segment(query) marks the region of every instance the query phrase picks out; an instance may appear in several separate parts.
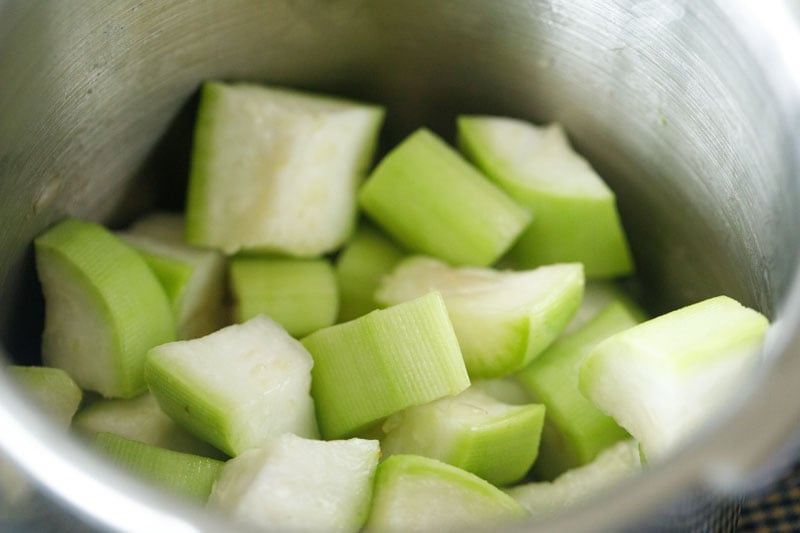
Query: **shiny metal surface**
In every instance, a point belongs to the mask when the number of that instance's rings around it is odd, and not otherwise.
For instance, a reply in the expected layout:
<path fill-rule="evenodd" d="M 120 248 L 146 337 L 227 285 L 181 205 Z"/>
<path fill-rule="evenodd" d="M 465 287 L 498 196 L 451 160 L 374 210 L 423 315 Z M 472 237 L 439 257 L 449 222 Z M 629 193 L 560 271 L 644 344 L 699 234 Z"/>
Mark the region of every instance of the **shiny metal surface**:
<path fill-rule="evenodd" d="M 199 83 L 207 78 L 252 80 L 325 91 L 384 103 L 388 108 L 386 133 L 390 143 L 423 123 L 449 137 L 455 113 L 482 112 L 564 122 L 574 142 L 616 189 L 650 306 L 656 311 L 723 292 L 762 310 L 775 319 L 763 378 L 691 445 L 638 479 L 555 521 L 561 531 L 632 524 L 694 488 L 728 491 L 759 482 L 792 457 L 800 437 L 794 427 L 800 418 L 800 363 L 798 259 L 800 216 L 800 35 L 797 8 L 790 0 L 754 3 L 744 0 L 691 2 L 682 0 L 374 1 L 355 0 L 315 1 L 190 0 L 155 2 L 93 0 L 78 2 L 0 1 L 0 288 L 0 331 L 4 345 L 17 359 L 34 356 L 36 312 L 30 241 L 47 226 L 66 214 L 119 223 L 179 188 L 184 180 L 186 145 L 179 133 L 190 131 L 192 100 Z M 143 528 L 169 516 L 174 531 L 211 524 L 210 519 L 112 472 L 75 443 L 55 434 L 21 403 L 0 372 L 0 445 L 69 506 L 113 525 L 139 519 Z"/>

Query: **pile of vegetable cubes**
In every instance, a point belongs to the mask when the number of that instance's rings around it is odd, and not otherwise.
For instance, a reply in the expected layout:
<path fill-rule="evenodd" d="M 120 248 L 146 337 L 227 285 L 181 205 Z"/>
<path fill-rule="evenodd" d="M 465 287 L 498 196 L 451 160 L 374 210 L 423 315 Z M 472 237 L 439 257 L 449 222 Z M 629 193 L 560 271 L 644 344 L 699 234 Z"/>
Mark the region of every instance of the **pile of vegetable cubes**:
<path fill-rule="evenodd" d="M 564 508 L 636 472 L 674 450 L 719 407 L 758 361 L 768 319 L 722 295 L 651 319 L 613 280 L 633 274 L 633 262 L 611 189 L 571 147 L 560 125 L 536 126 L 523 120 L 490 116 L 458 116 L 456 147 L 421 127 L 375 162 L 385 110 L 377 105 L 265 86 L 208 82 L 203 87 L 196 123 L 186 213 L 149 213 L 121 232 L 76 219 L 63 220 L 35 240 L 36 264 L 46 303 L 41 367 L 15 367 L 12 373 L 46 408 L 113 461 L 166 489 L 230 514 L 237 521 L 272 529 L 409 530 L 495 526 Z"/>

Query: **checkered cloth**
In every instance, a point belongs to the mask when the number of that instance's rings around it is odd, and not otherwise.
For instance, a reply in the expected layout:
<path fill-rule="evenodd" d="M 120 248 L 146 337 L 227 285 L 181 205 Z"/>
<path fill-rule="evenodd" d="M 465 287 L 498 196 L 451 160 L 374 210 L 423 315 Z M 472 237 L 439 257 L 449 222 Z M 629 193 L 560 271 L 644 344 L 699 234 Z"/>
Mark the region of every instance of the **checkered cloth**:
<path fill-rule="evenodd" d="M 762 491 L 743 499 L 719 500 L 711 494 L 700 491 L 694 491 L 669 508 L 648 518 L 642 523 L 627 530 L 631 533 L 643 531 L 663 533 L 669 532 L 690 533 L 765 533 L 800 532 L 800 461 L 791 471 Z"/>
<path fill-rule="evenodd" d="M 800 462 L 792 470 L 763 493 L 750 498 L 743 502 L 739 519 L 737 525 L 737 533 L 757 533 L 790 532 L 800 531 Z"/>

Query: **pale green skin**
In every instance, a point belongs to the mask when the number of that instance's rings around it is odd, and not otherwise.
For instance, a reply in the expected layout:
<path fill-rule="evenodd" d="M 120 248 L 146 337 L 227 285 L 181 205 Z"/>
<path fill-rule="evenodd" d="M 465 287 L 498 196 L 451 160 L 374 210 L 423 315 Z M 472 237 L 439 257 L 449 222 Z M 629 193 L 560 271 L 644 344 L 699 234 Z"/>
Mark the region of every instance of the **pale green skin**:
<path fill-rule="evenodd" d="M 423 128 L 413 133 L 381 160 L 359 192 L 360 205 L 370 218 L 409 250 L 439 258 L 454 265 L 488 266 L 505 253 L 531 220 L 531 214 L 468 163 L 453 149 L 437 136 Z"/>
<path fill-rule="evenodd" d="M 322 436 L 327 439 L 343 438 L 355 435 L 369 426 L 394 413 L 411 406 L 424 404 L 444 396 L 461 392 L 470 384 L 460 349 L 440 293 L 430 293 L 419 298 L 382 310 L 377 310 L 352 321 L 322 329 L 301 340 L 314 359 L 312 391 L 317 410 L 317 417 Z"/>
<path fill-rule="evenodd" d="M 386 435 L 381 441 L 381 448 L 385 457 L 397 454 L 413 454 L 434 458 L 473 473 L 497 486 L 509 485 L 520 480 L 528 471 L 537 457 L 540 436 L 545 417 L 545 407 L 539 404 L 521 405 L 516 406 L 502 403 L 479 390 L 471 387 L 458 395 L 443 398 L 421 406 L 413 407 L 391 416 L 382 426 Z"/>
<path fill-rule="evenodd" d="M 639 442 L 643 453 L 649 462 L 667 455 L 688 438 L 722 407 L 759 362 L 763 340 L 769 324 L 766 317 L 726 296 L 718 296 L 679 309 L 652 319 L 607 338 L 592 349 L 581 367 L 579 381 L 580 391 L 603 411 L 611 416 Z"/>
<path fill-rule="evenodd" d="M 45 327 L 42 340 L 42 357 L 45 365 L 64 369 L 82 389 L 96 391 L 107 397 L 134 397 L 145 390 L 143 370 L 146 353 L 151 347 L 176 339 L 176 331 L 171 305 L 159 281 L 138 253 L 114 234 L 97 224 L 67 219 L 35 239 L 36 264 L 45 299 Z"/>
<path fill-rule="evenodd" d="M 533 360 L 555 340 L 571 319 L 580 305 L 584 281 L 582 266 L 578 264 L 549 265 L 532 271 L 517 272 L 468 267 L 454 268 L 430 257 L 412 256 L 401 261 L 390 275 L 384 278 L 375 296 L 376 300 L 383 305 L 397 304 L 434 290 L 441 292 L 458 339 L 468 372 L 473 379 L 497 378 L 518 370 Z"/>
<path fill-rule="evenodd" d="M 629 309 L 623 302 L 611 302 L 592 319 L 570 334 L 560 338 L 535 360 L 516 375 L 517 380 L 525 386 L 531 395 L 547 407 L 547 428 L 543 434 L 540 458 L 533 471 L 537 479 L 551 480 L 564 471 L 590 462 L 603 450 L 618 441 L 629 438 L 628 433 L 611 418 L 603 413 L 580 392 L 578 385 L 580 368 L 585 358 L 597 343 L 614 334 L 637 324 L 642 320 L 643 314 Z"/>
<path fill-rule="evenodd" d="M 566 137 L 559 126 L 540 128 L 519 120 L 489 116 L 460 116 L 457 122 L 457 142 L 462 153 L 514 199 L 531 210 L 534 220 L 517 241 L 509 254 L 509 260 L 517 268 L 531 268 L 552 263 L 583 262 L 587 278 L 607 278 L 631 274 L 634 269 L 632 257 L 616 206 L 615 196 L 588 164 L 569 147 Z"/>
<path fill-rule="evenodd" d="M 600 452 L 592 462 L 565 472 L 553 481 L 528 483 L 505 490 L 535 517 L 565 509 L 598 494 L 616 484 L 641 472 L 642 466 L 639 455 L 638 444 L 633 440 L 623 440 Z"/>
<path fill-rule="evenodd" d="M 362 223 L 351 240 L 346 244 L 336 259 L 335 268 L 340 294 L 340 304 L 337 322 L 345 322 L 361 316 L 379 307 L 373 296 L 382 278 L 389 273 L 405 254 L 396 244 L 387 238 L 378 230 L 366 223 Z"/>
<path fill-rule="evenodd" d="M 176 320 L 180 319 L 182 303 L 185 290 L 191 279 L 194 269 L 190 264 L 164 255 L 148 251 L 142 246 L 138 246 L 134 239 L 129 239 L 126 235 L 119 235 L 135 248 L 143 258 L 161 283 L 164 290 L 171 303 Z M 187 336 L 179 334 L 178 339 L 185 339 Z"/>
<path fill-rule="evenodd" d="M 147 480 L 152 482 L 171 492 L 202 502 L 206 501 L 211 491 L 212 486 L 218 477 L 224 464 L 222 461 L 206 457 L 173 451 L 132 440 L 110 433 L 99 433 L 95 438 L 94 447 L 109 458 L 111 462 L 136 474 Z"/>
<path fill-rule="evenodd" d="M 569 334 L 585 325 L 610 304 L 616 302 L 625 306 L 632 315 L 640 317 L 640 322 L 647 318 L 643 310 L 637 301 L 620 286 L 616 282 L 607 280 L 586 280 L 583 296 L 580 307 L 561 335 Z"/>
<path fill-rule="evenodd" d="M 209 507 L 223 511 L 237 520 L 258 527 L 284 531 L 321 531 L 358 532 L 367 518 L 372 498 L 374 478 L 380 455 L 379 443 L 374 440 L 355 439 L 330 441 L 304 439 L 291 434 L 284 434 L 266 447 L 250 450 L 228 462 L 213 490 L 208 502 Z"/>
<path fill-rule="evenodd" d="M 83 393 L 71 377 L 63 370 L 56 368 L 33 366 L 8 366 L 5 370 L 13 381 L 19 384 L 30 397 L 31 401 L 48 415 L 61 427 L 68 428 L 82 400 Z"/>
<path fill-rule="evenodd" d="M 225 292 L 225 272 L 226 262 L 224 256 L 217 251 L 190 246 L 180 240 L 174 240 L 174 234 L 184 232 L 182 219 L 155 215 L 147 217 L 168 224 L 159 235 L 151 224 L 134 226 L 127 232 L 120 233 L 121 237 L 138 250 L 161 283 L 171 303 L 177 326 L 178 339 L 184 340 L 204 336 L 222 327 L 226 321 L 223 303 Z"/>
<path fill-rule="evenodd" d="M 262 315 L 242 324 L 229 326 L 203 338 L 170 343 L 156 347 L 149 352 L 145 372 L 148 385 L 162 410 L 179 424 L 195 435 L 231 456 L 235 456 L 249 449 L 263 446 L 283 433 L 289 432 L 306 437 L 318 437 L 313 401 L 309 393 L 313 361 L 303 346 L 276 323 Z"/>
<path fill-rule="evenodd" d="M 294 337 L 301 337 L 335 323 L 339 305 L 339 296 L 336 277 L 329 259 L 298 259 L 263 256 L 242 256 L 231 259 L 229 270 L 229 284 L 234 301 L 234 321 L 244 322 L 260 314 L 265 314 L 280 324 Z"/>
<path fill-rule="evenodd" d="M 186 238 L 192 244 L 219 248 L 229 255 L 242 250 L 272 252 L 295 256 L 314 257 L 337 249 L 349 238 L 356 224 L 356 192 L 371 162 L 385 111 L 380 107 L 314 94 L 249 84 L 207 82 L 203 85 L 195 128 L 186 214 Z"/>
<path fill-rule="evenodd" d="M 449 530 L 460 531 L 478 528 L 498 528 L 505 524 L 523 520 L 530 515 L 519 503 L 496 487 L 475 475 L 458 468 L 433 459 L 412 455 L 395 455 L 382 462 L 378 467 L 375 483 L 375 490 L 371 512 L 365 528 L 369 531 L 438 531 Z"/>
<path fill-rule="evenodd" d="M 76 414 L 73 421 L 73 428 L 84 434 L 93 435 L 100 433 L 110 433 L 165 449 L 220 459 L 226 456 L 207 443 L 202 441 L 181 427 L 162 411 L 153 395 L 147 392 L 135 398 L 102 400 L 94 402 Z"/>

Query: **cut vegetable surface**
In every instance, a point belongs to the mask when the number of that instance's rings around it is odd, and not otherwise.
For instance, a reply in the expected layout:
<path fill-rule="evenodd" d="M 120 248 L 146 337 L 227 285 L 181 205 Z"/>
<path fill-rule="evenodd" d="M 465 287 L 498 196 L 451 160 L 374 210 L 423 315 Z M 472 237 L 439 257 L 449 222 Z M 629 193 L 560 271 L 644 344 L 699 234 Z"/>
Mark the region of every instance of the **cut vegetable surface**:
<path fill-rule="evenodd" d="M 42 357 L 45 365 L 64 369 L 82 389 L 94 390 L 108 397 L 132 397 L 144 391 L 143 369 L 145 356 L 150 347 L 176 339 L 176 332 L 171 306 L 161 285 L 145 262 L 136 251 L 102 226 L 69 218 L 35 239 L 36 264 L 45 299 L 45 326 L 42 339 Z"/>
<path fill-rule="evenodd" d="M 378 287 L 381 279 L 391 271 L 396 264 L 405 254 L 403 250 L 377 230 L 367 223 L 362 223 L 354 236 L 346 245 L 337 257 L 335 268 L 340 294 L 340 304 L 338 322 L 344 322 L 361 316 L 379 307 L 374 298 L 374 294 Z"/>
<path fill-rule="evenodd" d="M 235 322 L 243 322 L 263 313 L 283 326 L 294 338 L 304 336 L 318 329 L 334 324 L 338 311 L 338 287 L 333 269 L 328 259 L 297 259 L 270 257 L 245 256 L 232 259 L 230 266 L 230 285 L 235 304 Z"/>
<path fill-rule="evenodd" d="M 182 216 L 155 212 L 119 235 L 140 252 L 161 283 L 171 302 L 177 325 L 178 339 L 191 339 L 211 333 L 224 325 L 226 318 L 224 313 L 223 298 L 225 291 L 225 258 L 219 252 L 187 245 L 181 238 L 185 227 Z"/>
<path fill-rule="evenodd" d="M 505 377 L 486 380 L 476 380 L 472 381 L 471 388 L 482 392 L 503 403 L 514 405 L 523 405 L 535 403 L 535 399 L 530 394 L 526 388 L 516 379 L 514 374 Z"/>
<path fill-rule="evenodd" d="M 725 296 L 719 296 L 668 313 L 616 334 L 598 344 L 586 358 L 580 372 L 580 390 L 603 411 L 610 415 L 638 441 L 648 461 L 661 457 L 671 451 L 721 407 L 759 359 L 760 348 L 769 322 L 764 316 Z"/>
<path fill-rule="evenodd" d="M 506 375 L 523 367 L 543 351 L 564 329 L 580 305 L 584 281 L 581 264 L 552 265 L 525 272 L 500 271 L 471 267 L 453 268 L 435 259 L 419 256 L 404 259 L 389 276 L 385 278 L 376 294 L 376 299 L 383 304 L 394 304 L 414 298 L 434 290 L 441 292 L 458 339 L 469 374 L 474 378 L 490 378 Z"/>
<path fill-rule="evenodd" d="M 373 482 L 380 454 L 378 442 L 374 440 L 355 439 L 335 441 L 308 440 L 287 433 L 266 447 L 248 451 L 227 463 L 209 499 L 209 506 L 227 511 L 236 518 L 253 525 L 279 530 L 331 531 L 358 532 L 366 520 L 372 498 Z"/>
<path fill-rule="evenodd" d="M 183 213 L 163 211 L 154 211 L 145 214 L 132 222 L 127 231 L 134 234 L 156 240 L 160 242 L 175 244 L 186 244 L 185 233 L 186 235 L 186 226 L 185 217 Z"/>
<path fill-rule="evenodd" d="M 484 480 L 461 469 L 433 459 L 412 455 L 395 455 L 382 462 L 377 471 L 372 509 L 366 526 L 369 531 L 438 531 L 451 530 L 460 531 L 479 528 L 498 528 L 504 523 L 521 520 L 528 516 L 527 511 L 511 497 Z"/>
<path fill-rule="evenodd" d="M 540 482 L 523 484 L 505 491 L 526 508 L 534 517 L 566 508 L 601 492 L 614 484 L 641 472 L 642 468 L 637 441 L 629 439 L 618 443 L 601 452 L 591 463 L 564 473 L 552 482 Z"/>
<path fill-rule="evenodd" d="M 467 388 L 470 383 L 452 326 L 440 294 L 434 292 L 411 301 L 383 310 L 374 311 L 353 321 L 320 330 L 301 340 L 314 359 L 312 390 L 322 435 L 328 439 L 352 436 L 389 415 L 411 406 L 424 404 L 444 396 L 458 393 Z"/>
<path fill-rule="evenodd" d="M 462 152 L 514 199 L 531 209 L 535 218 L 509 253 L 518 267 L 529 268 L 552 263 L 579 262 L 584 264 L 587 277 L 609 277 L 630 274 L 633 270 L 632 258 L 616 206 L 615 195 L 584 159 L 573 151 L 561 126 L 556 124 L 541 128 L 517 119 L 488 116 L 463 116 L 458 118 L 458 143 Z"/>
<path fill-rule="evenodd" d="M 223 454 L 207 443 L 197 438 L 177 424 L 161 410 L 154 396 L 148 392 L 135 398 L 129 399 L 113 399 L 96 401 L 80 411 L 74 418 L 73 427 L 86 434 L 93 435 L 101 433 L 111 433 L 132 440 L 175 451 L 217 458 L 222 458 Z"/>
<path fill-rule="evenodd" d="M 514 201 L 467 162 L 441 139 L 426 129 L 420 129 L 407 138 L 380 162 L 359 192 L 359 202 L 369 217 L 410 250 L 436 257 L 453 264 L 484 266 L 494 263 L 511 245 L 531 220 L 531 214 Z"/>
<path fill-rule="evenodd" d="M 5 370 L 13 380 L 21 386 L 29 395 L 35 404 L 51 417 L 58 425 L 64 428 L 68 428 L 82 400 L 82 392 L 78 386 L 66 372 L 57 368 L 33 366 L 8 366 Z"/>
<path fill-rule="evenodd" d="M 611 417 L 604 414 L 580 392 L 578 384 L 581 365 L 593 347 L 606 338 L 635 325 L 639 322 L 640 313 L 632 312 L 621 302 L 610 304 L 594 318 L 577 330 L 560 338 L 538 358 L 516 375 L 517 379 L 527 388 L 531 395 L 546 406 L 548 428 L 543 434 L 540 458 L 534 470 L 538 479 L 550 480 L 567 470 L 590 462 L 603 450 L 618 441 L 630 437 Z"/>
<path fill-rule="evenodd" d="M 640 306 L 623 288 L 613 281 L 597 280 L 587 280 L 584 287 L 583 296 L 580 307 L 562 334 L 568 334 L 580 328 L 592 319 L 609 305 L 616 302 L 624 306 L 632 316 L 636 317 L 639 322 L 643 321 L 648 317 Z"/>
<path fill-rule="evenodd" d="M 446 397 L 424 405 L 410 408 L 389 417 L 382 427 L 386 435 L 381 441 L 381 447 L 385 456 L 400 454 L 413 454 L 434 458 L 473 473 L 495 485 L 508 485 L 519 480 L 527 473 L 537 456 L 541 432 L 546 410 L 542 404 L 516 405 L 503 404 L 481 391 L 471 387 L 458 395 Z"/>
<path fill-rule="evenodd" d="M 283 433 L 290 432 L 314 438 L 317 434 L 313 402 L 309 394 L 312 360 L 307 351 L 278 324 L 262 315 L 243 324 L 229 326 L 203 338 L 165 344 L 152 349 L 148 355 L 145 372 L 148 385 L 164 412 L 192 433 L 232 456 L 251 448 L 262 447 Z"/>
<path fill-rule="evenodd" d="M 220 460 L 165 449 L 128 439 L 109 433 L 101 433 L 97 435 L 94 443 L 95 447 L 111 459 L 113 463 L 128 469 L 170 491 L 202 501 L 207 499 L 213 484 L 219 475 L 224 463 Z"/>
<path fill-rule="evenodd" d="M 356 219 L 356 191 L 370 164 L 383 116 L 383 108 L 325 96 L 253 85 L 208 82 L 203 86 L 195 131 L 187 209 L 187 240 L 194 244 L 221 248 L 228 254 L 247 248 L 299 256 L 314 256 L 337 249 L 353 231 Z"/>

